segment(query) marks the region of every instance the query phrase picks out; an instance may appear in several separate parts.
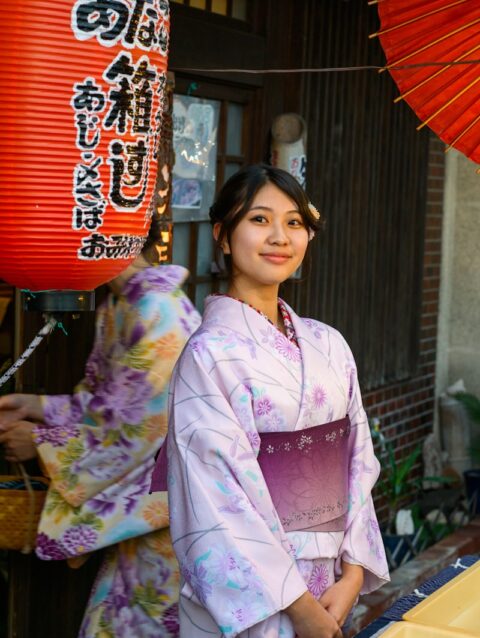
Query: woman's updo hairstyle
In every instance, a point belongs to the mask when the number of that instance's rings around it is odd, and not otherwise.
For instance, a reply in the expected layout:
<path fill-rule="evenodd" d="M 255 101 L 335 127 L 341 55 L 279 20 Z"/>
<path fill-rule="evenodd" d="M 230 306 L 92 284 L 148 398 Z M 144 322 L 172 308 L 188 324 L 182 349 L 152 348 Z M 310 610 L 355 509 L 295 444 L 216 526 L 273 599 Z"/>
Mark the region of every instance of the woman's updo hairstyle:
<path fill-rule="evenodd" d="M 282 169 L 265 164 L 249 165 L 240 170 L 228 179 L 219 192 L 215 201 L 210 210 L 210 219 L 212 224 L 220 223 L 220 231 L 215 243 L 215 252 L 217 264 L 220 266 L 223 255 L 222 245 L 225 240 L 229 241 L 235 228 L 250 209 L 254 198 L 260 189 L 268 183 L 275 185 L 290 199 L 295 203 L 307 230 L 315 232 L 321 228 L 323 222 L 315 208 L 311 205 L 305 192 L 294 177 Z M 225 264 L 230 272 L 229 255 L 225 255 Z"/>

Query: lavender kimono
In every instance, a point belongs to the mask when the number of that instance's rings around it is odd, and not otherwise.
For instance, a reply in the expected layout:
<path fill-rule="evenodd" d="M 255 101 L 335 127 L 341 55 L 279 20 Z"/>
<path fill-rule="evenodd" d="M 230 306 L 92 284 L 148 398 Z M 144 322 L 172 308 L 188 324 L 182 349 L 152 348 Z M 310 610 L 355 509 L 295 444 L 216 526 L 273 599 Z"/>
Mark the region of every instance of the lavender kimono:
<path fill-rule="evenodd" d="M 36 428 L 35 438 L 41 460 L 52 482 L 41 518 L 37 540 L 37 556 L 46 560 L 76 557 L 103 547 L 109 547 L 92 593 L 80 633 L 81 638 L 108 637 L 166 638 L 177 635 L 178 569 L 169 538 L 167 497 L 165 493 L 149 494 L 154 457 L 164 439 L 167 423 L 167 390 L 172 369 L 187 338 L 199 325 L 200 317 L 180 288 L 187 275 L 185 268 L 173 266 L 161 266 L 140 271 L 128 280 L 119 297 L 109 296 L 98 312 L 96 341 L 87 363 L 85 377 L 72 395 L 44 396 L 44 424 Z"/>
<path fill-rule="evenodd" d="M 233 298 L 209 296 L 201 328 L 190 339 L 174 371 L 171 386 L 168 449 L 168 479 L 172 541 L 181 568 L 180 629 L 181 638 L 203 638 L 207 636 L 262 638 L 293 638 L 295 631 L 283 610 L 309 589 L 318 599 L 339 575 L 341 559 L 365 567 L 364 593 L 374 590 L 388 580 L 387 563 L 370 492 L 379 474 L 379 465 L 374 455 L 367 419 L 362 405 L 353 356 L 342 336 L 335 329 L 314 320 L 302 319 L 290 311 L 299 348 L 255 310 Z M 308 531 L 284 532 L 257 460 L 261 433 L 305 430 L 305 445 L 309 442 L 308 428 L 342 419 L 348 415 L 352 428 L 348 446 L 348 506 L 344 531 Z"/>

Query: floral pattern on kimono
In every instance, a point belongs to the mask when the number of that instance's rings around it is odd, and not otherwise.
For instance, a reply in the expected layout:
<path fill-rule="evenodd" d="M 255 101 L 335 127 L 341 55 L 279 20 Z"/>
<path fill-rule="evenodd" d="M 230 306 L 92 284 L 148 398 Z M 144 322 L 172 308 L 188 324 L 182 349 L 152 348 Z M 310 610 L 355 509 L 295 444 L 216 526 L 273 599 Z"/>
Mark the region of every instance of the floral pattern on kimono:
<path fill-rule="evenodd" d="M 174 549 L 181 567 L 180 630 L 181 638 L 199 638 L 204 636 L 259 638 L 294 638 L 294 629 L 284 610 L 308 589 L 319 599 L 338 571 L 342 560 L 364 566 L 365 576 L 362 594 L 371 591 L 388 580 L 388 570 L 371 495 L 379 470 L 359 390 L 354 359 L 343 337 L 334 329 L 317 321 L 300 319 L 288 306 L 298 341 L 298 347 L 251 307 L 229 297 L 208 296 L 202 326 L 190 339 L 177 364 L 171 381 L 168 447 L 168 477 L 171 529 Z M 261 433 L 300 430 L 342 419 L 349 415 L 352 431 L 349 441 L 349 493 L 348 516 L 345 532 L 284 532 L 257 460 Z"/>
<path fill-rule="evenodd" d="M 161 266 L 140 271 L 127 281 L 118 297 L 111 294 L 98 310 L 95 343 L 86 365 L 85 377 L 72 394 L 43 397 L 44 423 L 36 427 L 34 435 L 40 457 L 51 482 L 38 531 L 36 553 L 42 559 L 55 560 L 78 556 L 105 547 L 109 548 L 93 589 L 80 634 L 81 638 L 110 637 L 166 638 L 177 635 L 178 568 L 169 538 L 167 497 L 165 493 L 149 494 L 155 455 L 164 440 L 167 424 L 167 392 L 172 369 L 185 342 L 200 323 L 200 317 L 180 288 L 187 275 L 186 269 L 175 266 Z"/>

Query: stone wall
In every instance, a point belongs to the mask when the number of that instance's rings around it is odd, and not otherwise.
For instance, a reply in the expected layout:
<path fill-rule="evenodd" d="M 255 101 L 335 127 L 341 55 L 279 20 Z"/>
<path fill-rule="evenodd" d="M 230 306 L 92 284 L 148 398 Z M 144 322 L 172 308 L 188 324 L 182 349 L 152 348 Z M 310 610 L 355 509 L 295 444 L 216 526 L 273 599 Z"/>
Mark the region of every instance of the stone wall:
<path fill-rule="evenodd" d="M 443 247 L 444 262 L 442 268 L 439 328 L 437 392 L 442 393 L 447 386 L 462 378 L 468 391 L 480 395 L 480 175 L 476 173 L 476 165 L 459 153 L 452 151 L 447 155 L 446 172 L 444 232 Z"/>

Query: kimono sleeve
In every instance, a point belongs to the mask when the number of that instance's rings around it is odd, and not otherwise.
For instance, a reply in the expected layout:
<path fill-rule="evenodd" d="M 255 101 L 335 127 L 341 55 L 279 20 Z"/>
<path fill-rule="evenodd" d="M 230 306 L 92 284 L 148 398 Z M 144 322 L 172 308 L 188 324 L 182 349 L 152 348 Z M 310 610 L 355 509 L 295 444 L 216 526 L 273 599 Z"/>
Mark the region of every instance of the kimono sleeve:
<path fill-rule="evenodd" d="M 60 427 L 68 429 L 82 420 L 88 405 L 93 395 L 87 390 L 82 382 L 75 388 L 75 392 L 70 395 L 42 395 L 41 401 L 44 417 L 43 422 L 50 427 Z"/>
<path fill-rule="evenodd" d="M 173 544 L 185 582 L 181 594 L 207 609 L 224 636 L 232 637 L 287 607 L 306 591 L 307 587 L 296 566 L 292 548 L 281 526 L 248 436 L 241 426 L 228 400 L 227 381 L 216 371 L 216 364 L 187 346 L 172 378 L 168 446 L 168 483 L 170 522 Z M 224 365 L 225 374 L 234 375 L 231 365 Z"/>
<path fill-rule="evenodd" d="M 64 432 L 70 429 L 76 430 L 77 424 L 83 420 L 90 401 L 93 397 L 92 384 L 93 371 L 98 369 L 98 364 L 105 356 L 105 348 L 102 338 L 103 328 L 107 312 L 106 305 L 102 304 L 96 312 L 95 342 L 86 362 L 86 375 L 76 386 L 72 394 L 44 395 L 40 396 L 43 413 L 43 424 L 53 428 L 61 428 Z"/>
<path fill-rule="evenodd" d="M 337 562 L 337 572 L 341 573 L 340 560 L 364 566 L 364 582 L 361 594 L 369 593 L 389 581 L 388 567 L 384 548 L 371 494 L 374 485 L 379 475 L 379 463 L 375 456 L 367 416 L 363 407 L 355 362 L 348 345 L 344 342 L 346 357 L 346 371 L 349 376 L 349 390 L 348 413 L 351 423 L 353 435 L 350 444 L 349 454 L 350 458 L 349 483 L 350 505 L 345 535 L 339 551 Z"/>
<path fill-rule="evenodd" d="M 56 491 L 72 506 L 78 506 L 117 483 L 128 484 L 128 477 L 153 457 L 163 441 L 166 431 L 166 413 L 167 389 L 172 369 L 187 337 L 177 317 L 178 311 L 171 296 L 163 294 L 158 305 L 162 312 L 154 314 L 146 321 L 132 308 L 126 313 L 124 341 L 117 353 L 109 353 L 108 365 L 98 377 L 94 390 L 87 398 L 82 394 L 83 410 L 72 409 L 76 402 L 62 402 L 61 398 L 51 404 L 60 409 L 52 411 L 48 426 L 37 426 L 34 433 L 39 455 Z M 169 322 L 164 318 L 171 314 Z M 73 421 L 66 420 L 69 415 Z"/>

